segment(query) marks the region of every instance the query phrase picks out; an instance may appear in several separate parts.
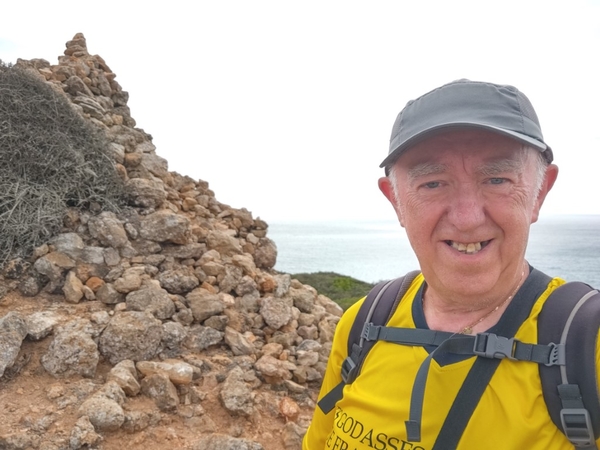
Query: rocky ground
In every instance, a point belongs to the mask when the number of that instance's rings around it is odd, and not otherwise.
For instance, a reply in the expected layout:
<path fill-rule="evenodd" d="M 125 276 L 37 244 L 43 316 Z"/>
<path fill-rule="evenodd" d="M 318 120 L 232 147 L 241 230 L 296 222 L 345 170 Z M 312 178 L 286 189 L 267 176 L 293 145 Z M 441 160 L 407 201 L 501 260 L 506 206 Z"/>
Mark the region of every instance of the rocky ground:
<path fill-rule="evenodd" d="M 26 259 L 16 258 L 3 266 L 0 281 L 0 449 L 20 450 L 132 449 L 257 450 L 298 449 L 310 418 L 341 308 L 316 290 L 273 270 L 277 254 L 276 245 L 267 236 L 268 224 L 244 210 L 219 203 L 207 183 L 168 171 L 167 162 L 156 154 L 150 135 L 136 128 L 127 106 L 127 93 L 116 83 L 114 74 L 100 57 L 88 55 L 84 36 L 77 34 L 54 66 L 44 60 L 20 61 L 16 64 L 36 74 L 109 138 L 115 167 L 123 182 L 128 204 L 119 212 L 66 209 L 63 230 Z"/>
<path fill-rule="evenodd" d="M 224 406 L 219 395 L 232 368 L 239 367 L 235 358 L 226 356 L 218 348 L 201 356 L 203 363 L 211 365 L 211 370 L 196 379 L 184 389 L 179 388 L 180 401 L 173 409 L 162 411 L 154 400 L 142 394 L 128 397 L 122 406 L 126 422 L 115 430 L 96 430 L 81 413 L 82 403 L 104 387 L 113 367 L 105 361 L 98 364 L 94 377 L 71 376 L 59 379 L 45 371 L 41 361 L 51 343 L 51 339 L 36 341 L 25 339 L 13 364 L 0 379 L 0 449 L 57 449 L 89 448 L 121 450 L 124 443 L 131 449 L 249 449 L 258 450 L 301 449 L 300 440 L 311 417 L 316 389 L 297 387 L 294 392 L 264 384 L 252 391 L 253 410 L 249 416 L 234 414 Z M 85 317 L 104 308 L 97 301 L 73 305 L 67 304 L 58 296 L 42 296 L 32 299 L 14 292 L 5 296 L 0 304 L 0 316 L 4 317 L 6 311 L 14 311 L 26 317 L 38 311 L 55 312 L 67 323 L 72 317 Z"/>

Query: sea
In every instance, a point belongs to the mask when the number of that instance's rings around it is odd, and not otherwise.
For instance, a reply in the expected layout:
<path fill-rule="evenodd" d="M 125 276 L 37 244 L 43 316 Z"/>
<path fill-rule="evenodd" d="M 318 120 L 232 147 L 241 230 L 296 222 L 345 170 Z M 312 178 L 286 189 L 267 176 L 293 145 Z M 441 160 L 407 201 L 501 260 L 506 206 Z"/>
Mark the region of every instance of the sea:
<path fill-rule="evenodd" d="M 275 269 L 280 272 L 295 273 L 334 272 L 372 283 L 397 277 L 419 266 L 404 232 L 396 221 L 345 221 L 304 221 L 300 222 L 282 221 L 269 222 L 268 236 L 276 243 L 278 254 Z M 529 243 L 525 257 L 531 265 L 551 276 L 558 276 L 569 281 L 582 281 L 600 289 L 600 215 L 555 215 L 542 217 L 531 226 Z"/>

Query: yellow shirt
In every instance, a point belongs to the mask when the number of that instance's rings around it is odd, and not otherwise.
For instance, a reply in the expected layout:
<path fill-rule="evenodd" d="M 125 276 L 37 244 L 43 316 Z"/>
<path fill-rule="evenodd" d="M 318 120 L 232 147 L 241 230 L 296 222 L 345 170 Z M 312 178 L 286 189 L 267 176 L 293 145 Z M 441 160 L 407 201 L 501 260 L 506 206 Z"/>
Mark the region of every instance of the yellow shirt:
<path fill-rule="evenodd" d="M 404 422 L 408 420 L 411 392 L 418 369 L 429 353 L 423 348 L 378 341 L 367 355 L 358 378 L 351 384 L 344 387 L 343 397 L 327 416 L 317 407 L 303 442 L 303 450 L 431 450 L 455 398 L 475 360 L 475 356 L 456 362 L 440 365 L 434 358 L 431 362 L 426 384 L 421 427 L 421 442 L 408 442 Z M 574 448 L 551 420 L 542 393 L 538 364 L 504 359 L 500 363 L 471 417 L 459 442 L 457 450 L 565 450 Z M 350 307 L 341 319 L 337 327 L 319 398 L 326 394 L 341 381 L 340 367 L 347 354 L 347 342 L 350 329 L 362 301 Z M 555 277 L 535 303 L 529 316 L 516 333 L 515 338 L 526 343 L 537 343 L 537 319 L 544 303 L 552 291 L 565 282 Z M 413 282 L 388 324 L 393 327 L 416 328 L 412 312 L 414 298 L 424 280 L 420 274 Z M 600 361 L 600 350 L 597 350 L 597 361 Z"/>

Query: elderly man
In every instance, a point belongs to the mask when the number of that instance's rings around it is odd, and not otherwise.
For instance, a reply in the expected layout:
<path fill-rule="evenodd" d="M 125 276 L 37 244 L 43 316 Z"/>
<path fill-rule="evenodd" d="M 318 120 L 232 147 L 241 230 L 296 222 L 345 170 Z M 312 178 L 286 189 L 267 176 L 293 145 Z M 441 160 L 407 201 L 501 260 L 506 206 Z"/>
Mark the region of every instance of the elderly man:
<path fill-rule="evenodd" d="M 542 391 L 537 363 L 502 360 L 489 375 L 476 398 L 468 392 L 480 372 L 471 373 L 478 358 L 472 351 L 452 350 L 453 341 L 464 341 L 486 331 L 535 344 L 538 314 L 547 298 L 564 280 L 549 277 L 532 268 L 525 259 L 530 225 L 537 221 L 540 209 L 558 174 L 550 147 L 544 141 L 536 113 L 526 96 L 513 87 L 460 79 L 438 88 L 407 104 L 398 116 L 392 131 L 389 155 L 382 163 L 387 175 L 379 180 L 379 188 L 391 203 L 419 261 L 420 273 L 413 279 L 387 323 L 388 327 L 424 331 L 428 338 L 401 346 L 396 342 L 376 342 L 364 359 L 358 377 L 344 385 L 341 371 L 348 358 L 348 337 L 362 302 L 350 307 L 338 324 L 321 391 L 320 402 L 303 442 L 303 450 L 344 449 L 350 450 L 509 449 L 570 449 L 574 447 L 551 419 Z M 463 427 L 445 424 L 450 411 L 472 403 Z M 332 402 L 327 395 L 340 389 Z"/>

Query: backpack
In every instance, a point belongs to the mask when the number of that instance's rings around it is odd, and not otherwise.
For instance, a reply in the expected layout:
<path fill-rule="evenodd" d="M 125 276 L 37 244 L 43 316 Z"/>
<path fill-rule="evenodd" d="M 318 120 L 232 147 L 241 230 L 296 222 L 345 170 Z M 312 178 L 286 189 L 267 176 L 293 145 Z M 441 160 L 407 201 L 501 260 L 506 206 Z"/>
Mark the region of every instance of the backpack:
<path fill-rule="evenodd" d="M 344 386 L 353 382 L 359 374 L 365 357 L 376 342 L 380 340 L 403 345 L 430 345 L 435 347 L 420 367 L 412 391 L 409 420 L 405 422 L 409 441 L 420 442 L 420 423 L 426 378 L 431 359 L 437 351 L 478 356 L 456 397 L 432 450 L 456 448 L 469 419 L 502 358 L 538 363 L 544 399 L 553 422 L 577 449 L 597 449 L 595 441 L 600 435 L 600 397 L 597 384 L 596 349 L 600 326 L 600 293 L 583 282 L 569 282 L 555 289 L 546 301 L 538 319 L 538 344 L 527 344 L 514 339 L 514 334 L 530 314 L 532 306 L 548 285 L 550 277 L 533 268 L 516 297 L 520 298 L 519 306 L 512 310 L 517 312 L 507 322 L 511 325 L 507 337 L 489 333 L 480 333 L 475 336 L 421 329 L 389 327 L 385 326 L 418 273 L 414 271 L 394 280 L 380 283 L 371 290 L 358 311 L 348 338 L 348 356 L 341 365 L 342 381 L 317 403 L 326 415 L 342 397 Z"/>

